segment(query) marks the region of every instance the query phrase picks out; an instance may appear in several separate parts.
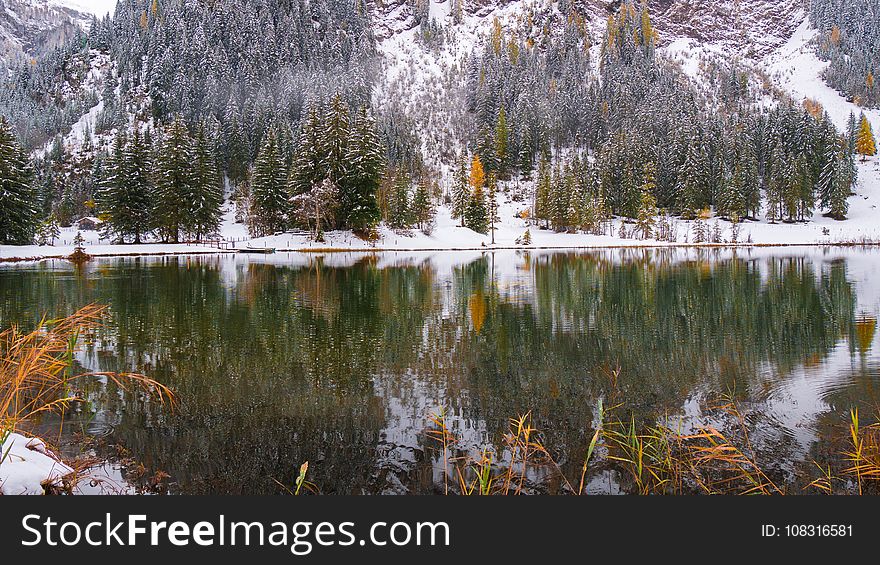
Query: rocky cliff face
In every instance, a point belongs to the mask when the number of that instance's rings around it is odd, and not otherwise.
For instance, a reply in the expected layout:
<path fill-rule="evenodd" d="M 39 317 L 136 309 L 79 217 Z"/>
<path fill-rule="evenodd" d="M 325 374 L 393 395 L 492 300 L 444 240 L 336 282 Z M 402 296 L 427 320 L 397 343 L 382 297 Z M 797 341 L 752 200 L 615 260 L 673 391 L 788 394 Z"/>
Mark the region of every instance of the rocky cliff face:
<path fill-rule="evenodd" d="M 648 6 L 663 45 L 684 37 L 702 43 L 718 44 L 743 54 L 759 55 L 786 41 L 803 18 L 805 0 L 649 0 Z M 595 34 L 601 34 L 606 18 L 620 7 L 621 0 L 570 0 L 566 2 L 552 2 L 548 0 L 370 0 L 378 38 L 383 39 L 416 26 L 425 18 L 450 19 L 457 13 L 468 19 L 490 19 L 497 15 L 512 15 L 557 8 L 573 4 L 589 23 Z"/>
<path fill-rule="evenodd" d="M 25 57 L 33 57 L 61 45 L 88 23 L 90 17 L 72 8 L 51 0 L 0 0 L 0 61 L 9 62 Z"/>

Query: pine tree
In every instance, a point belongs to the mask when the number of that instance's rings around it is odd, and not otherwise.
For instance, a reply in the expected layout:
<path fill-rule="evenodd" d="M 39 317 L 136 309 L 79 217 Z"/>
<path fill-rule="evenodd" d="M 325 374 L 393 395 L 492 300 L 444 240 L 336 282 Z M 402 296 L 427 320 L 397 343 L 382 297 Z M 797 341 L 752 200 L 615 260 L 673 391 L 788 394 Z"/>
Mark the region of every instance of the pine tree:
<path fill-rule="evenodd" d="M 126 132 L 120 131 L 115 138 L 112 149 L 104 170 L 104 175 L 100 182 L 98 201 L 100 208 L 99 216 L 105 220 L 103 236 L 109 238 L 117 236 L 119 243 L 124 243 L 124 239 L 131 229 L 127 206 L 128 194 L 129 170 L 128 162 L 125 157 L 125 148 L 127 144 Z"/>
<path fill-rule="evenodd" d="M 427 180 L 423 178 L 418 184 L 412 200 L 412 212 L 413 218 L 422 232 L 426 234 L 430 234 L 436 212 L 435 206 L 431 197 L 430 188 Z"/>
<path fill-rule="evenodd" d="M 735 218 L 742 218 L 754 213 L 760 204 L 760 195 L 758 191 L 758 183 L 757 166 L 751 144 L 745 135 L 737 128 L 731 154 L 731 161 L 728 168 L 729 174 L 719 185 L 719 192 L 716 204 L 718 214 L 729 219 Z"/>
<path fill-rule="evenodd" d="M 503 106 L 499 110 L 495 131 L 495 152 L 497 163 L 497 168 L 498 178 L 503 180 L 507 178 L 508 163 L 509 157 L 509 129 L 505 110 Z"/>
<path fill-rule="evenodd" d="M 460 163 L 454 174 L 452 192 L 451 198 L 452 202 L 452 217 L 460 220 L 460 226 L 464 226 L 464 214 L 470 199 L 471 193 L 469 179 L 469 173 L 466 159 L 463 157 Z"/>
<path fill-rule="evenodd" d="M 856 142 L 856 152 L 862 156 L 863 163 L 868 156 L 874 156 L 877 154 L 876 141 L 874 137 L 870 123 L 864 113 L 861 115 Z"/>
<path fill-rule="evenodd" d="M 557 165 L 554 170 L 550 187 L 550 195 L 549 199 L 550 217 L 551 224 L 554 230 L 559 231 L 563 231 L 567 229 L 569 225 L 569 219 L 570 197 L 572 191 L 573 183 L 570 175 L 562 172 Z"/>
<path fill-rule="evenodd" d="M 264 236 L 284 231 L 287 226 L 288 199 L 286 187 L 287 183 L 287 176 L 284 165 L 283 158 L 274 129 L 270 128 L 265 136 L 253 168 L 251 187 L 250 229 L 255 236 Z"/>
<path fill-rule="evenodd" d="M 498 180 L 495 173 L 490 173 L 487 180 L 487 199 L 486 199 L 489 228 L 491 236 L 491 244 L 495 245 L 495 225 L 499 220 L 498 213 L 497 190 Z"/>
<path fill-rule="evenodd" d="M 164 129 L 163 135 L 155 160 L 155 180 L 156 208 L 155 223 L 164 240 L 178 243 L 182 233 L 189 231 L 192 226 L 191 210 L 196 188 L 196 181 L 193 168 L 194 156 L 192 140 L 183 119 L 179 116 Z"/>
<path fill-rule="evenodd" d="M 215 149 L 202 125 L 196 133 L 194 141 L 194 151 L 195 199 L 192 205 L 192 222 L 196 239 L 199 240 L 218 231 L 222 217 L 222 207 L 224 199 L 223 188 L 221 184 L 217 166 Z"/>
<path fill-rule="evenodd" d="M 313 187 L 328 177 L 322 149 L 323 137 L 321 132 L 322 124 L 319 109 L 314 106 L 309 111 L 307 116 L 303 121 L 297 146 L 294 154 L 288 189 L 291 195 L 296 195 L 311 191 Z"/>
<path fill-rule="evenodd" d="M 637 229 L 641 234 L 643 239 L 651 239 L 655 220 L 657 213 L 657 202 L 654 194 L 656 189 L 656 165 L 652 162 L 648 162 L 644 168 L 644 175 L 641 190 L 641 198 L 637 221 Z"/>
<path fill-rule="evenodd" d="M 36 243 L 41 246 L 50 245 L 54 245 L 56 240 L 60 235 L 60 230 L 56 219 L 54 215 L 50 215 L 38 226 L 35 237 Z"/>
<path fill-rule="evenodd" d="M 546 224 L 549 224 L 551 213 L 551 195 L 553 183 L 549 160 L 546 155 L 542 153 L 540 163 L 539 161 L 538 176 L 535 191 L 534 216 L 537 221 L 544 220 Z"/>
<path fill-rule="evenodd" d="M 845 138 L 838 138 L 835 133 L 831 142 L 827 146 L 824 166 L 820 174 L 819 181 L 820 202 L 822 206 L 828 208 L 827 216 L 837 220 L 845 220 L 849 209 L 848 199 L 851 195 L 853 185 L 856 179 L 856 172 L 853 154 L 847 152 L 847 144 Z"/>
<path fill-rule="evenodd" d="M 695 140 L 690 145 L 686 158 L 678 175 L 678 202 L 677 207 L 683 219 L 695 219 L 705 203 L 706 188 L 705 183 L 706 155 L 699 142 Z"/>
<path fill-rule="evenodd" d="M 128 214 L 130 222 L 130 235 L 134 235 L 134 243 L 139 244 L 142 240 L 142 236 L 152 231 L 154 227 L 154 188 L 151 176 L 152 163 L 151 158 L 151 143 L 148 130 L 146 134 L 142 134 L 136 127 L 125 149 L 125 159 L 127 163 L 129 196 L 128 197 Z"/>
<path fill-rule="evenodd" d="M 339 183 L 346 175 L 346 166 L 349 147 L 350 118 L 348 108 L 342 97 L 338 94 L 333 97 L 324 114 L 320 147 L 322 154 L 322 167 L 326 172 L 326 177 L 331 179 L 334 183 Z M 345 201 L 344 187 L 340 186 L 342 193 L 343 207 L 340 214 L 344 217 L 347 211 Z"/>
<path fill-rule="evenodd" d="M 339 183 L 340 191 L 340 220 L 342 224 L 356 230 L 366 229 L 377 223 L 381 216 L 376 196 L 385 168 L 384 151 L 374 121 L 364 105 L 356 114 L 350 129 L 349 138 L 345 143 L 344 161 L 339 168 L 345 171 Z M 335 151 L 331 142 L 330 147 L 331 154 Z M 329 168 L 332 179 L 333 167 Z M 333 120 L 340 121 L 340 117 Z"/>
<path fill-rule="evenodd" d="M 486 234 L 488 229 L 488 210 L 484 185 L 476 185 L 473 192 L 465 214 L 465 227 L 482 234 Z"/>
<path fill-rule="evenodd" d="M 38 222 L 37 198 L 31 185 L 33 175 L 33 169 L 30 160 L 16 139 L 7 120 L 0 115 L 0 244 L 22 245 L 31 244 Z"/>
<path fill-rule="evenodd" d="M 405 171 L 401 171 L 396 177 L 391 189 L 391 193 L 388 196 L 388 208 L 386 217 L 386 221 L 389 227 L 393 229 L 405 229 L 409 227 L 413 221 L 413 217 L 410 198 L 411 178 Z"/>

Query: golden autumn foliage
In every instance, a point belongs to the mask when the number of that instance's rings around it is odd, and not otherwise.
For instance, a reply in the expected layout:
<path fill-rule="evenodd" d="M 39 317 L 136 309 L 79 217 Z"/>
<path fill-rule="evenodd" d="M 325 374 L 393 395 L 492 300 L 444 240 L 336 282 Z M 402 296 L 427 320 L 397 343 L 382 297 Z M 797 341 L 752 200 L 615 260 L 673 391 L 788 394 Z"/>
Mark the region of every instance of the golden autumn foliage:
<path fill-rule="evenodd" d="M 830 35 L 830 40 L 833 45 L 839 45 L 841 37 L 841 32 L 840 28 L 836 25 L 834 25 L 831 30 Z"/>
<path fill-rule="evenodd" d="M 821 118 L 824 112 L 824 109 L 820 102 L 814 99 L 808 98 L 804 100 L 803 105 L 806 111 L 817 120 Z"/>
<path fill-rule="evenodd" d="M 874 339 L 877 327 L 877 320 L 875 317 L 865 316 L 855 321 L 855 330 L 856 344 L 860 352 L 864 353 L 870 349 Z"/>
<path fill-rule="evenodd" d="M 873 156 L 877 154 L 876 141 L 873 134 L 871 125 L 864 113 L 861 117 L 856 143 L 856 149 L 857 153 L 863 156 L 863 162 L 867 156 Z"/>
<path fill-rule="evenodd" d="M 475 332 L 479 334 L 486 318 L 486 313 L 487 309 L 485 297 L 483 295 L 482 291 L 475 292 L 470 298 L 468 305 L 472 324 Z"/>
<path fill-rule="evenodd" d="M 500 21 L 496 16 L 493 21 L 493 28 L 491 38 L 492 43 L 494 51 L 496 55 L 500 55 L 503 42 L 503 29 Z"/>
<path fill-rule="evenodd" d="M 474 155 L 471 166 L 471 170 L 469 179 L 470 185 L 474 190 L 481 189 L 485 185 L 486 179 L 484 168 L 478 155 Z"/>

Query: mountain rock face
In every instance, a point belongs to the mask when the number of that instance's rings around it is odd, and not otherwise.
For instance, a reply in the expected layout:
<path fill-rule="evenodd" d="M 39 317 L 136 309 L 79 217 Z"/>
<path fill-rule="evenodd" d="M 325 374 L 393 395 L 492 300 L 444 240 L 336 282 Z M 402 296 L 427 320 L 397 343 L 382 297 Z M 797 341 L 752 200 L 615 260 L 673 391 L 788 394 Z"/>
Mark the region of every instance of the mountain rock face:
<path fill-rule="evenodd" d="M 663 39 L 687 37 L 702 43 L 712 43 L 735 49 L 751 49 L 753 53 L 740 53 L 758 55 L 763 54 L 787 40 L 805 16 L 803 0 L 657 0 L 649 4 Z"/>
<path fill-rule="evenodd" d="M 61 45 L 81 31 L 90 20 L 89 16 L 75 9 L 50 0 L 0 0 L 0 61 L 8 63 L 26 57 L 34 57 Z"/>
<path fill-rule="evenodd" d="M 742 55 L 760 55 L 786 41 L 804 18 L 805 0 L 649 0 L 648 5 L 662 45 L 680 39 L 691 39 L 697 42 L 715 44 L 733 50 Z M 491 18 L 497 15 L 514 15 L 545 9 L 552 2 L 541 0 L 371 0 L 370 4 L 378 37 L 383 40 L 394 34 L 414 28 L 425 18 L 452 18 L 457 11 L 463 17 L 472 19 Z M 569 2 L 554 2 L 559 6 L 563 4 L 575 5 L 587 21 L 595 34 L 601 34 L 607 17 L 619 8 L 621 0 L 569 0 Z"/>

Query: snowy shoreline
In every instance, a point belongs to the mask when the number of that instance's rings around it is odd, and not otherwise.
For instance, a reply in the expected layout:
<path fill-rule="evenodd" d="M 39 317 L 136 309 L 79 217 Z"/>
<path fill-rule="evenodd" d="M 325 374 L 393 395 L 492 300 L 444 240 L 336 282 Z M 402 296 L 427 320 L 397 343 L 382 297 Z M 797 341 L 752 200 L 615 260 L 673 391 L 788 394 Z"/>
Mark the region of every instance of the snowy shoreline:
<path fill-rule="evenodd" d="M 492 246 L 470 247 L 439 247 L 435 248 L 421 247 L 328 247 L 276 249 L 276 253 L 329 254 L 348 254 L 352 253 L 369 254 L 409 252 L 441 252 L 445 253 L 462 252 L 513 251 L 583 251 L 629 249 L 755 249 L 780 248 L 880 248 L 880 241 L 850 242 L 790 242 L 768 243 L 681 243 L 647 242 L 619 243 L 565 246 Z M 109 251 L 89 254 L 95 258 L 178 257 L 239 254 L 237 250 L 214 250 L 163 251 L 159 250 L 129 253 Z M 67 259 L 67 255 L 37 255 L 33 256 L 0 256 L 0 263 L 20 263 Z"/>

